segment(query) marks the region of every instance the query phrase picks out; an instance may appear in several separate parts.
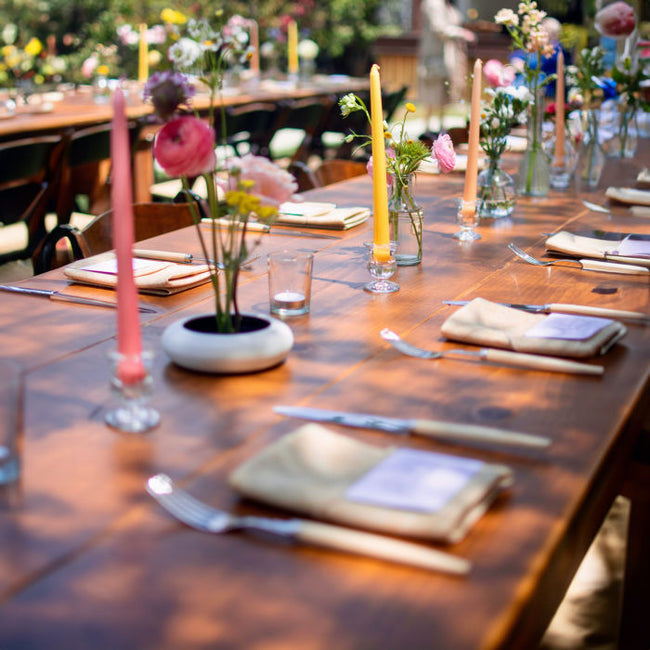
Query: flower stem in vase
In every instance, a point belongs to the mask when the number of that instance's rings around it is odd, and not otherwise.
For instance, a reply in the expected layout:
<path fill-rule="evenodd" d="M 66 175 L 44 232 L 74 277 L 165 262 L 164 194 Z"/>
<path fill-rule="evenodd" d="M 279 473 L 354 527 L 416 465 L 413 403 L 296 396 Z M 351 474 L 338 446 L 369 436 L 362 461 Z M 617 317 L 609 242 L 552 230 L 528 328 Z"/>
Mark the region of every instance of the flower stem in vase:
<path fill-rule="evenodd" d="M 413 180 L 414 174 L 409 174 L 405 177 L 398 174 L 393 174 L 391 186 L 392 193 L 389 199 L 389 223 L 391 231 L 391 240 L 397 243 L 395 258 L 397 266 L 409 266 L 421 263 L 422 255 L 423 211 L 413 198 Z"/>

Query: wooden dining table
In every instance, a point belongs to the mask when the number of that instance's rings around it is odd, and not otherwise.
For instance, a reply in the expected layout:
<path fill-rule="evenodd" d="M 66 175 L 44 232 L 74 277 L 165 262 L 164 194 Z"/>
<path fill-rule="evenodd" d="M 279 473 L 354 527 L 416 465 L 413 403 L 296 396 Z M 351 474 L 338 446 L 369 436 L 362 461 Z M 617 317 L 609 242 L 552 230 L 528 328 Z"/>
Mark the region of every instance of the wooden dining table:
<path fill-rule="evenodd" d="M 216 648 L 277 649 L 398 649 L 473 650 L 535 648 L 616 496 L 624 492 L 632 500 L 620 648 L 647 650 L 650 514 L 648 434 L 650 325 L 628 322 L 626 336 L 604 356 L 585 360 L 606 367 L 603 376 L 585 376 L 516 368 L 469 360 L 423 360 L 402 356 L 378 335 L 386 326 L 422 348 L 450 348 L 440 328 L 455 309 L 442 300 L 476 298 L 517 303 L 575 303 L 650 313 L 648 277 L 585 271 L 565 266 L 537 267 L 516 258 L 506 247 L 511 241 L 538 257 L 543 256 L 545 233 L 566 229 L 578 233 L 629 232 L 650 235 L 650 222 L 603 198 L 608 184 L 633 186 L 636 173 L 650 162 L 646 141 L 635 160 L 608 160 L 599 191 L 580 193 L 575 187 L 540 198 L 520 197 L 511 217 L 479 223 L 480 240 L 466 244 L 456 240 L 455 203 L 463 188 L 463 174 L 418 175 L 415 193 L 424 210 L 423 263 L 397 269 L 398 293 L 378 296 L 363 290 L 369 278 L 363 247 L 373 234 L 371 221 L 345 232 L 304 229 L 304 236 L 289 234 L 279 225 L 258 236 L 251 269 L 242 274 L 238 302 L 244 311 L 269 313 L 265 254 L 283 248 L 315 252 L 310 314 L 287 319 L 296 340 L 286 362 L 261 373 L 231 376 L 194 373 L 174 365 L 160 347 L 163 330 L 179 318 L 212 310 L 209 284 L 167 297 L 139 296 L 155 313 L 141 314 L 143 343 L 154 352 L 152 405 L 160 412 L 160 425 L 146 434 L 123 434 L 105 425 L 104 414 L 111 403 L 109 354 L 116 346 L 116 310 L 55 302 L 42 298 L 4 294 L 0 303 L 0 338 L 4 357 L 24 365 L 25 390 L 20 483 L 4 490 L 0 523 L 0 647 L 4 650 L 31 648 L 164 649 Z M 515 479 L 459 543 L 442 545 L 424 539 L 417 542 L 470 560 L 470 574 L 460 577 L 237 532 L 217 536 L 198 532 L 171 518 L 144 490 L 148 477 L 163 471 L 200 500 L 231 512 L 285 518 L 296 514 L 239 497 L 228 485 L 228 476 L 242 463 L 303 424 L 273 411 L 275 405 L 294 405 L 497 427 L 551 438 L 548 449 L 508 449 L 489 443 L 467 444 L 330 425 L 332 431 L 376 446 L 416 448 L 508 465 Z M 350 206 L 372 204 L 371 179 L 364 176 L 309 192 L 307 198 Z M 22 285 L 114 300 L 111 290 L 72 285 L 59 269 L 24 281 Z M 139 243 L 141 247 L 201 254 L 193 227 Z M 580 198 L 610 205 L 610 214 L 588 211 Z"/>

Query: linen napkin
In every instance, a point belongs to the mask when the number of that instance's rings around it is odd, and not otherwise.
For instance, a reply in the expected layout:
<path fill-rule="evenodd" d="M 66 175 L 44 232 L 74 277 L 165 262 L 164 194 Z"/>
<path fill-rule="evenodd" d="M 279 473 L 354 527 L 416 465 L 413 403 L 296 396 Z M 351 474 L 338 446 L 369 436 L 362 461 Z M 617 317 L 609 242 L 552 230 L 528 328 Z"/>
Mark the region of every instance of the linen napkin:
<path fill-rule="evenodd" d="M 627 330 L 623 324 L 607 319 L 596 319 L 603 322 L 603 327 L 586 338 L 572 339 L 530 335 L 548 319 L 558 320 L 559 313 L 547 315 L 530 313 L 519 309 L 507 307 L 481 298 L 476 298 L 452 314 L 442 325 L 441 332 L 447 339 L 484 346 L 510 349 L 521 352 L 541 354 L 555 356 L 580 358 L 603 354 L 617 341 L 624 336 Z M 583 325 L 587 323 L 584 316 L 570 316 L 579 321 L 570 321 Z"/>
<path fill-rule="evenodd" d="M 139 292 L 147 294 L 166 296 L 174 294 L 210 281 L 210 267 L 205 264 L 186 264 L 164 261 L 134 258 L 133 263 L 134 280 Z M 64 268 L 64 274 L 70 279 L 79 283 L 102 287 L 115 288 L 117 284 L 117 268 L 115 255 L 112 251 L 75 262 Z"/>
<path fill-rule="evenodd" d="M 307 424 L 270 445 L 238 467 L 229 477 L 231 487 L 246 497 L 293 511 L 355 527 L 366 528 L 398 535 L 418 537 L 447 542 L 456 542 L 463 538 L 503 488 L 512 483 L 512 472 L 508 467 L 475 460 L 416 450 L 377 447 L 334 432 L 318 424 Z M 405 494 L 414 491 L 423 490 L 414 498 L 417 503 L 404 504 Z M 362 495 L 369 491 L 370 501 Z"/>
<path fill-rule="evenodd" d="M 650 183 L 650 168 L 644 168 L 638 173 L 637 178 L 637 182 L 642 183 Z"/>
<path fill-rule="evenodd" d="M 633 188 L 615 187 L 608 187 L 605 193 L 608 198 L 627 204 L 650 206 L 650 190 L 642 190 Z"/>
<path fill-rule="evenodd" d="M 639 266 L 650 267 L 650 259 L 636 256 L 629 256 L 623 257 L 617 256 L 617 252 L 621 246 L 622 240 L 614 241 L 578 235 L 564 231 L 559 231 L 548 238 L 545 243 L 546 250 L 557 252 L 577 257 L 583 257 L 595 259 L 609 259 L 615 262 L 628 263 Z"/>
<path fill-rule="evenodd" d="M 275 223 L 280 224 L 339 230 L 346 230 L 354 227 L 368 220 L 371 211 L 365 207 L 337 207 L 335 203 L 319 202 L 287 202 L 280 205 L 278 217 Z"/>

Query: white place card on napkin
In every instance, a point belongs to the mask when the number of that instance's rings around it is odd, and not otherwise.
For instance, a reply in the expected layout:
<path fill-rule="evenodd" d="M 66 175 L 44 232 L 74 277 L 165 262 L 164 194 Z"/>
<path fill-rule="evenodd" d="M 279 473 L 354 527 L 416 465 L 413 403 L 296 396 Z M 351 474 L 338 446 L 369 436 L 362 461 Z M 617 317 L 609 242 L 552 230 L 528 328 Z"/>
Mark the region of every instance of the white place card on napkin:
<path fill-rule="evenodd" d="M 610 319 L 587 316 L 581 316 L 566 314 L 554 313 L 547 316 L 524 333 L 526 337 L 546 338 L 579 341 L 588 339 L 606 327 L 612 324 L 614 321 Z"/>
<path fill-rule="evenodd" d="M 616 255 L 631 257 L 639 257 L 650 258 L 650 241 L 634 239 L 627 237 L 622 240 L 616 251 L 614 251 Z"/>
<path fill-rule="evenodd" d="M 355 501 L 384 507 L 421 512 L 437 512 L 447 505 L 454 496 L 462 490 L 483 465 L 481 461 L 412 449 L 403 449 L 396 450 L 353 484 L 346 492 L 346 498 Z"/>

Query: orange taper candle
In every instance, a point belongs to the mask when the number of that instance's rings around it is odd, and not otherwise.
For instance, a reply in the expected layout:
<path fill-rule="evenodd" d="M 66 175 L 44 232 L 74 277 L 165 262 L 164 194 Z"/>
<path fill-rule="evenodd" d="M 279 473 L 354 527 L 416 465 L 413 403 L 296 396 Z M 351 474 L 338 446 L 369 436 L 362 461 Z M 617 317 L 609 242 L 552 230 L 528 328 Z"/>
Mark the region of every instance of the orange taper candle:
<path fill-rule="evenodd" d="M 482 62 L 479 58 L 474 63 L 471 102 L 471 108 L 469 124 L 469 130 L 467 164 L 465 178 L 463 201 L 463 210 L 475 209 L 477 186 L 478 160 L 480 127 Z"/>
<path fill-rule="evenodd" d="M 114 112 L 111 134 L 111 167 L 112 171 L 111 198 L 113 213 L 113 243 L 117 260 L 117 328 L 118 352 L 121 356 L 118 365 L 118 376 L 123 383 L 129 385 L 144 379 L 145 372 L 141 356 L 141 337 L 138 306 L 138 294 L 133 275 L 132 258 L 132 251 L 134 236 L 134 218 L 132 204 L 132 190 L 130 144 L 126 113 L 126 101 L 120 88 L 114 92 L 113 104 Z"/>
<path fill-rule="evenodd" d="M 388 194 L 386 168 L 384 124 L 379 67 L 375 63 L 370 70 L 370 98 L 371 120 L 373 183 L 373 237 L 374 249 L 373 254 L 375 259 L 380 262 L 388 261 L 390 256 L 389 245 L 388 202 Z"/>
<path fill-rule="evenodd" d="M 563 166 L 565 155 L 565 78 L 564 57 L 562 49 L 560 48 L 557 59 L 557 71 L 555 111 L 555 138 L 554 161 L 554 166 Z"/>

